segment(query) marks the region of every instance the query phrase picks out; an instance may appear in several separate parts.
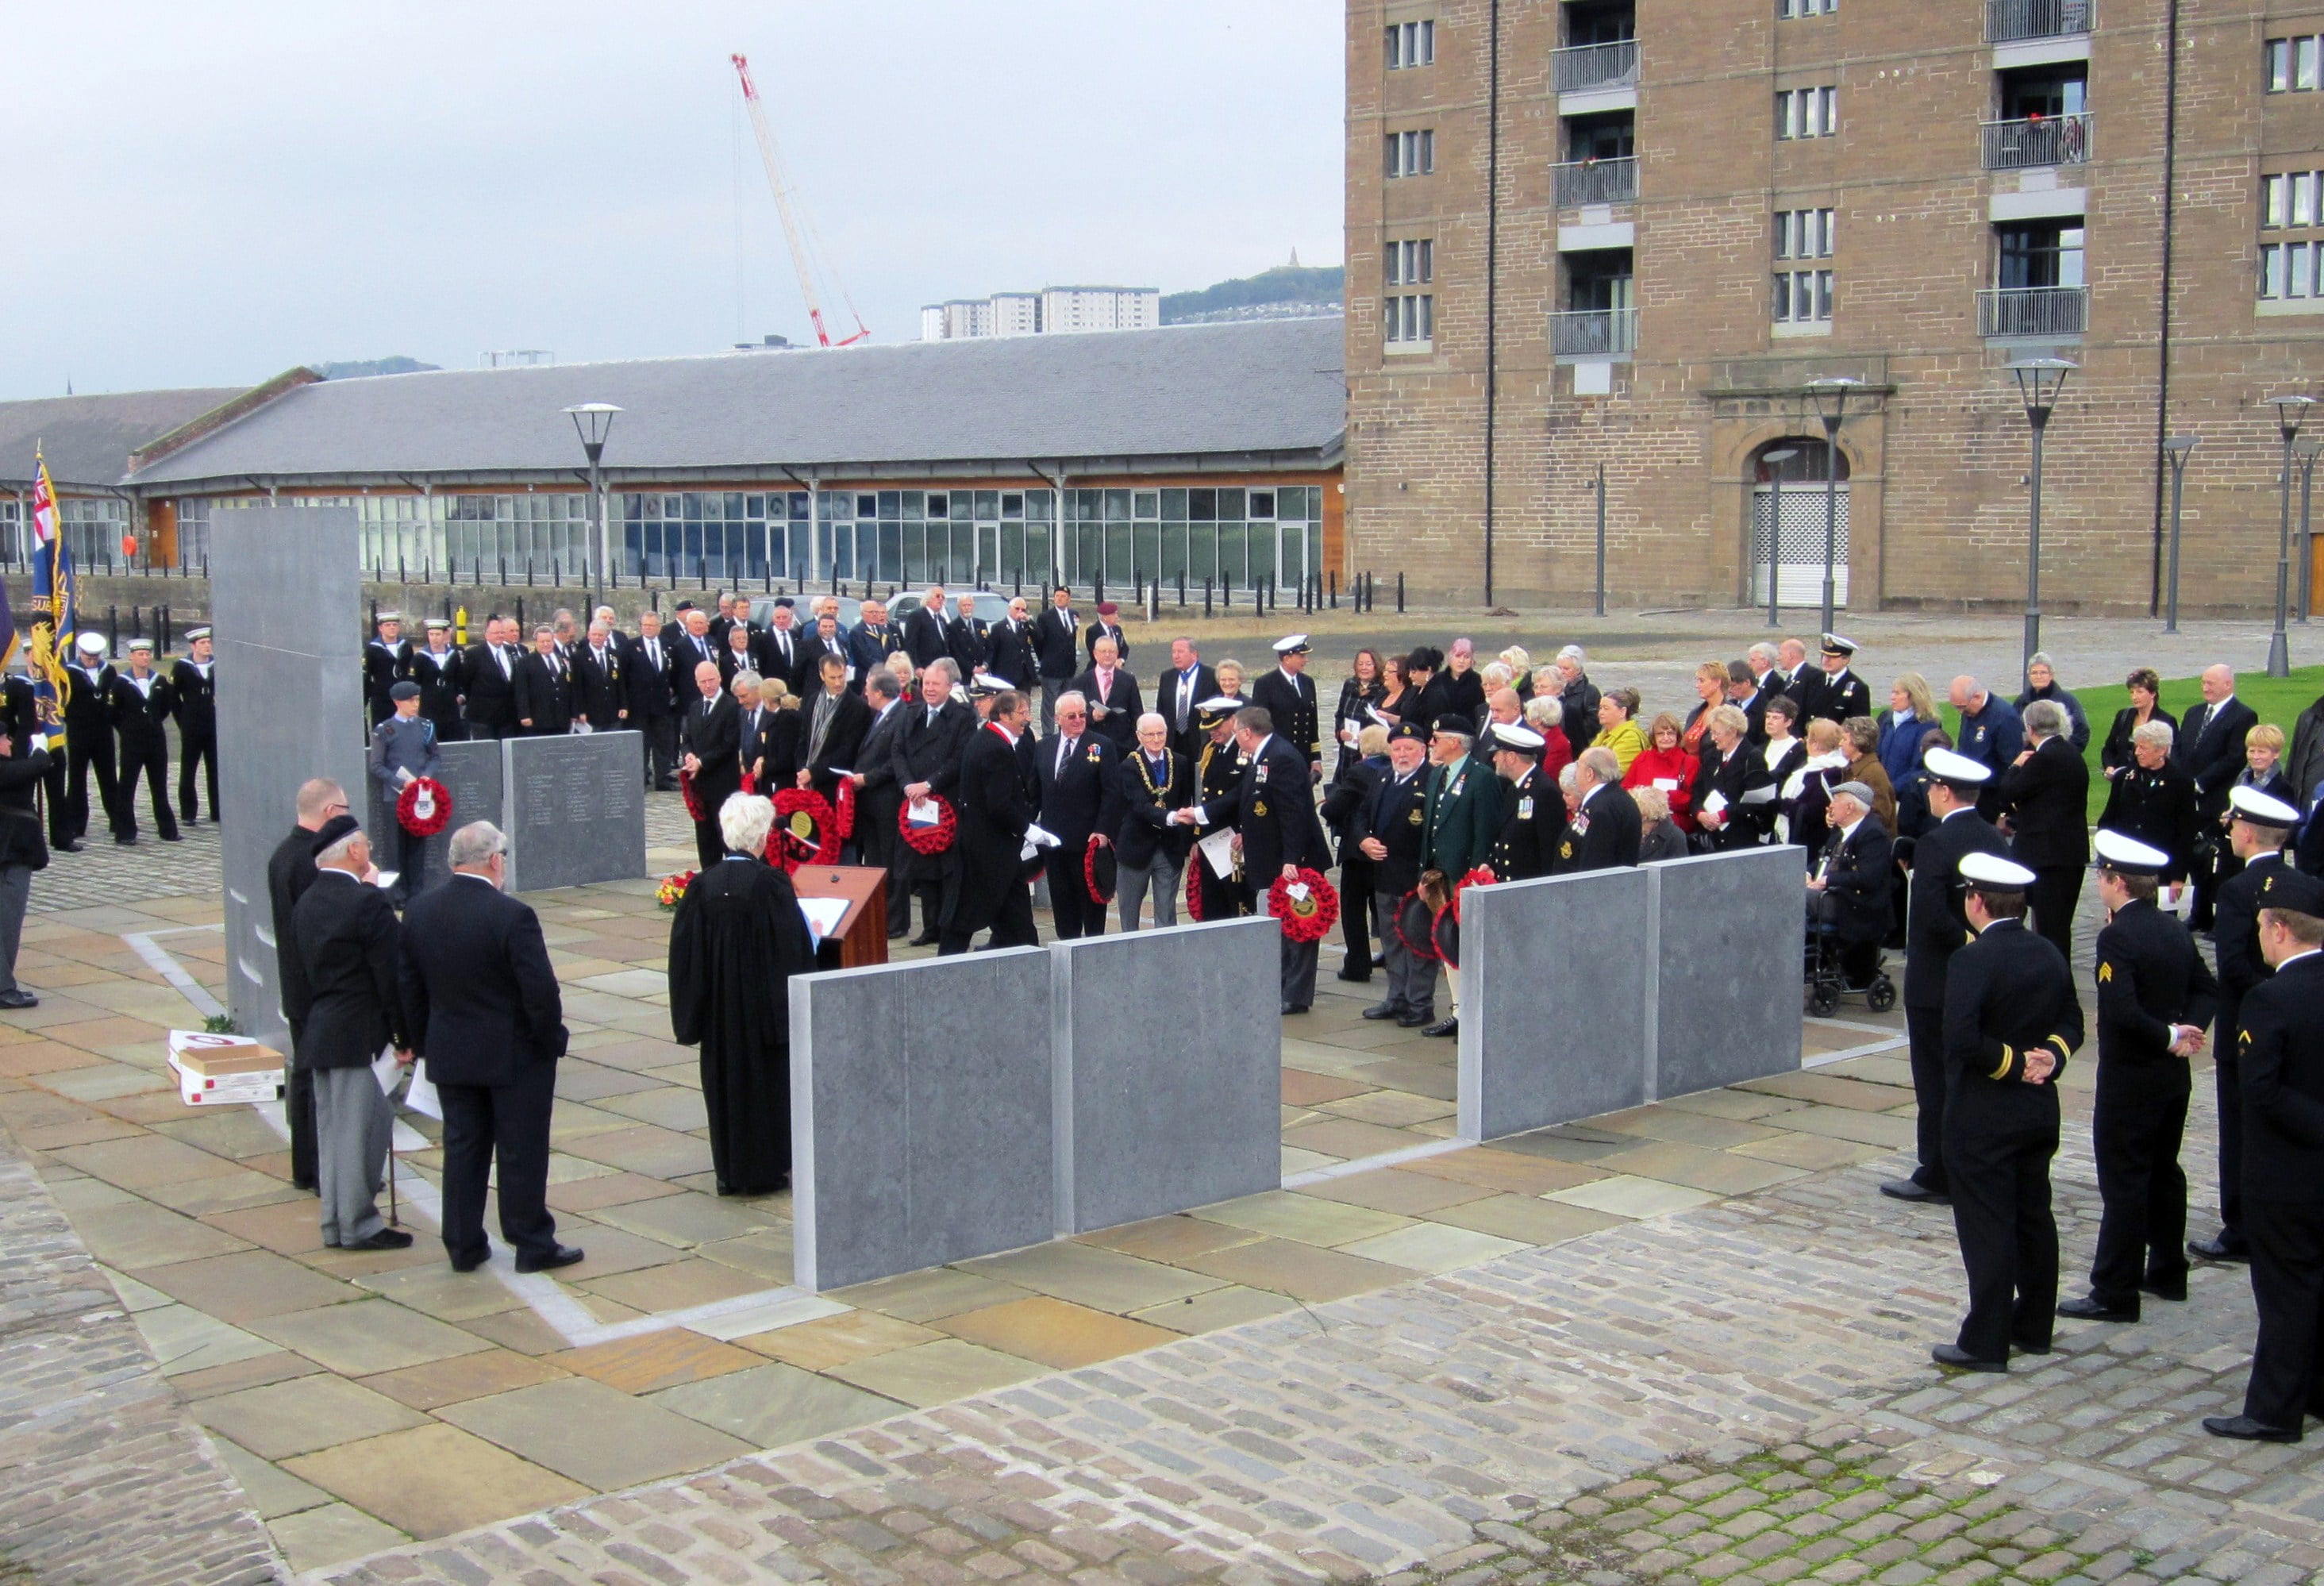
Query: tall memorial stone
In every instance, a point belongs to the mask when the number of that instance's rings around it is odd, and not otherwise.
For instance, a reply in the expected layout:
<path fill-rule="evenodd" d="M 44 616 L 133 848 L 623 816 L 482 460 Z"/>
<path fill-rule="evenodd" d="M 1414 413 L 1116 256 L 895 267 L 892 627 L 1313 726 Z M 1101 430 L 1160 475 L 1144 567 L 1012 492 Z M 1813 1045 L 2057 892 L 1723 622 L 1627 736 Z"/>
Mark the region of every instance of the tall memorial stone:
<path fill-rule="evenodd" d="M 430 890 L 449 878 L 448 846 L 452 833 L 473 821 L 488 820 L 498 825 L 503 822 L 503 744 L 497 741 L 484 740 L 441 743 L 438 778 L 452 798 L 452 815 L 445 828 L 427 839 L 420 891 Z M 379 864 L 392 868 L 400 850 L 395 800 L 387 796 L 375 779 L 366 778 L 370 792 L 364 827 L 372 839 Z"/>
<path fill-rule="evenodd" d="M 279 1046 L 285 1042 L 265 868 L 272 849 L 295 824 L 297 788 L 313 776 L 333 777 L 360 803 L 365 780 L 357 518 L 352 509 L 255 507 L 215 513 L 210 538 L 211 607 L 217 669 L 217 698 L 229 1010 L 241 1029 Z"/>
<path fill-rule="evenodd" d="M 645 854 L 642 735 L 635 731 L 508 739 L 497 746 L 503 751 L 500 826 L 510 839 L 510 890 L 532 891 L 644 876 Z"/>
<path fill-rule="evenodd" d="M 1651 1010 L 1655 1047 L 1651 1096 L 1666 1098 L 1798 1069 L 1804 926 L 1803 852 L 1796 846 L 1775 846 L 1677 860 L 1646 867 L 1655 884 L 1657 974 Z"/>

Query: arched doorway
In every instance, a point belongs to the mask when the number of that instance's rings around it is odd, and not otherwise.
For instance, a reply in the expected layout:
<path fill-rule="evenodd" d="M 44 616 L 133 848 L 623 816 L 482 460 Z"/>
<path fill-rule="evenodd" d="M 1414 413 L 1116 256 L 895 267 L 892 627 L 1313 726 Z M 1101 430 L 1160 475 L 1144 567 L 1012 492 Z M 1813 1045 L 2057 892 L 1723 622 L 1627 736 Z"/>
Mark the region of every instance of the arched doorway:
<path fill-rule="evenodd" d="M 1827 487 L 1830 448 L 1821 438 L 1788 437 L 1769 441 L 1754 452 L 1751 466 L 1749 556 L 1753 604 L 1766 604 L 1772 536 L 1778 603 L 1789 606 L 1821 605 L 1825 567 Z M 1845 451 L 1838 455 L 1832 541 L 1835 604 L 1845 607 L 1849 599 L 1849 467 Z M 1779 462 L 1770 463 L 1769 453 L 1793 452 Z M 1779 496 L 1781 522 L 1775 521 Z"/>

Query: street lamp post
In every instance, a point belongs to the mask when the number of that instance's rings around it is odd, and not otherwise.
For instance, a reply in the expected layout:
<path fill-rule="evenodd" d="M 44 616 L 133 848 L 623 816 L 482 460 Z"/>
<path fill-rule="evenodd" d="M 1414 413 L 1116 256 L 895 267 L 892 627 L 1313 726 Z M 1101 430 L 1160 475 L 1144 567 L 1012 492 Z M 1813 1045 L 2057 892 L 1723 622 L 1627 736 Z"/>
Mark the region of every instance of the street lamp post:
<path fill-rule="evenodd" d="M 2291 511 L 2295 445 L 2301 426 L 2317 399 L 2302 394 L 2285 394 L 2266 400 L 2276 410 L 2282 446 L 2282 501 L 2274 618 L 2267 664 L 2267 675 L 2272 678 L 2289 678 L 2290 672 L 2286 624 L 2290 581 Z"/>
<path fill-rule="evenodd" d="M 562 410 L 571 418 L 583 446 L 589 467 L 589 483 L 595 524 L 595 547 L 597 575 L 601 583 L 610 582 L 611 573 L 609 533 L 601 462 L 613 418 L 624 410 L 604 402 L 586 402 Z"/>
<path fill-rule="evenodd" d="M 2179 631 L 2178 615 L 2180 588 L 2183 477 L 2189 458 L 2200 438 L 2184 436 L 2167 438 L 2163 447 L 2172 473 L 2172 486 L 2165 633 L 2176 634 Z"/>
<path fill-rule="evenodd" d="M 1850 392 L 1860 388 L 1863 383 L 1852 377 L 1834 376 L 1812 381 L 1807 389 L 1823 426 L 1827 445 L 1826 467 L 1825 562 L 1821 632 L 1831 632 L 1836 625 L 1837 504 L 1838 438 Z"/>
<path fill-rule="evenodd" d="M 1763 453 L 1762 461 L 1770 470 L 1771 497 L 1767 559 L 1767 626 L 1772 630 L 1780 626 L 1778 584 L 1781 518 L 1782 466 L 1799 455 L 1798 448 L 1787 447 Z"/>
<path fill-rule="evenodd" d="M 2305 624 L 2310 622 L 2313 573 L 2313 547 L 2311 516 L 2313 475 L 2319 455 L 2324 455 L 2324 441 L 2310 439 L 2299 447 L 2301 478 L 2301 509 L 2295 608 L 2299 623 Z"/>
<path fill-rule="evenodd" d="M 2046 429 L 2064 383 L 2077 365 L 2060 358 L 2027 359 L 2007 365 L 2018 384 L 2031 434 L 2031 466 L 2029 476 L 2029 531 L 2027 587 L 2021 673 L 2040 648 L 2040 606 L 2039 586 L 2041 515 L 2043 451 Z"/>

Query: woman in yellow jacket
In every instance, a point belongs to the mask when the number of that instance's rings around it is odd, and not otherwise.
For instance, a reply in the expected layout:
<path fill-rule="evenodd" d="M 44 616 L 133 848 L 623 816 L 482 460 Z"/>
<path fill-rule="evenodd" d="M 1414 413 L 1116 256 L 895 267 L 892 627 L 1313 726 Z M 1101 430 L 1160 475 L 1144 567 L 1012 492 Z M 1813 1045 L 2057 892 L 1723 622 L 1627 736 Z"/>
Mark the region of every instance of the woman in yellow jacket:
<path fill-rule="evenodd" d="M 1599 703 L 1600 729 L 1590 746 L 1609 749 L 1616 754 L 1624 774 L 1646 747 L 1645 736 L 1634 719 L 1641 705 L 1641 697 L 1637 688 L 1624 687 L 1606 691 Z"/>

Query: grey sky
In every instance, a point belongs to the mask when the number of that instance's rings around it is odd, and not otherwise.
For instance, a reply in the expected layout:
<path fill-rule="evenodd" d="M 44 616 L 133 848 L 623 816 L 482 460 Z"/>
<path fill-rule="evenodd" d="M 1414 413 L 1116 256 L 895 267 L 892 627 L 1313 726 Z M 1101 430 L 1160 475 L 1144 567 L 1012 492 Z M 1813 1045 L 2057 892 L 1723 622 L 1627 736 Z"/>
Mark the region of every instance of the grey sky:
<path fill-rule="evenodd" d="M 254 381 L 299 361 L 404 354 L 456 367 L 491 348 L 548 347 L 562 361 L 711 350 L 772 330 L 803 339 L 808 327 L 726 56 L 748 53 L 798 190 L 877 341 L 913 340 L 921 302 L 1047 283 L 1121 282 L 1182 290 L 1285 262 L 1336 263 L 1342 244 L 1342 10 L 1339 0 L 862 0 L 858 3 L 530 4 L 89 4 L 13 14 L 0 143 L 9 152 L 11 242 L 0 269 L 0 398 L 95 391 Z M 745 318 L 737 326 L 738 192 Z"/>

